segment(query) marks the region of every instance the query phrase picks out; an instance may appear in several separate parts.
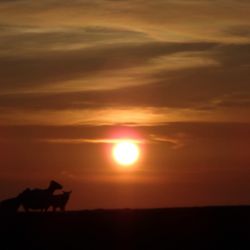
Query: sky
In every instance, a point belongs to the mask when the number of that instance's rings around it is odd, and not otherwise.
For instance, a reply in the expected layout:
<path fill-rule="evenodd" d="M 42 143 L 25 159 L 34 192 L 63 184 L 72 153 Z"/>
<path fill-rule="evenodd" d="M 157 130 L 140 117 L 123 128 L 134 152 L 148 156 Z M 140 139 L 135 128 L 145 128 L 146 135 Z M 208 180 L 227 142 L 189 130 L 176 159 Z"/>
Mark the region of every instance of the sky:
<path fill-rule="evenodd" d="M 14 196 L 27 187 L 46 188 L 52 178 L 63 184 L 65 190 L 73 190 L 68 209 L 119 208 L 129 207 L 134 208 L 250 204 L 250 198 L 250 52 L 250 2 L 246 0 L 73 0 L 45 0 L 41 1 L 21 0 L 0 0 L 0 195 L 0 199 Z M 120 168 L 111 157 L 113 142 L 122 134 L 137 138 L 140 142 L 141 153 L 139 161 L 128 171 Z"/>

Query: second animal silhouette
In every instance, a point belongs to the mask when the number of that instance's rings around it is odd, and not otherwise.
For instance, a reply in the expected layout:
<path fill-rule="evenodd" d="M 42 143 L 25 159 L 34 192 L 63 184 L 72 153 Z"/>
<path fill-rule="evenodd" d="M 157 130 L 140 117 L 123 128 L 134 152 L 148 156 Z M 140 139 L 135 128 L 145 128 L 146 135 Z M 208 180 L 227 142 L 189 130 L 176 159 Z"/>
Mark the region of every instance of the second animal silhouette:
<path fill-rule="evenodd" d="M 66 206 L 72 192 L 72 191 L 67 192 L 65 191 L 64 190 L 62 194 L 54 195 L 50 196 L 49 200 L 49 204 L 46 210 L 47 211 L 51 205 L 52 208 L 54 212 L 55 211 L 56 211 L 58 207 L 61 211 L 65 211 Z"/>

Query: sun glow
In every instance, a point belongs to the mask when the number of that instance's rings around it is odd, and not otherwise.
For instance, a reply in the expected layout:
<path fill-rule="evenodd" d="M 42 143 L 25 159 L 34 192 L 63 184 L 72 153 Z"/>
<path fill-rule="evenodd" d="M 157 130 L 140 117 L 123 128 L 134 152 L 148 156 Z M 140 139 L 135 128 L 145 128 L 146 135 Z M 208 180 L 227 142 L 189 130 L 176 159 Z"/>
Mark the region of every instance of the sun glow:
<path fill-rule="evenodd" d="M 133 164 L 138 160 L 140 153 L 138 145 L 135 142 L 127 140 L 125 140 L 118 142 L 113 148 L 113 156 L 116 162 L 121 165 L 124 166 L 129 166 Z"/>

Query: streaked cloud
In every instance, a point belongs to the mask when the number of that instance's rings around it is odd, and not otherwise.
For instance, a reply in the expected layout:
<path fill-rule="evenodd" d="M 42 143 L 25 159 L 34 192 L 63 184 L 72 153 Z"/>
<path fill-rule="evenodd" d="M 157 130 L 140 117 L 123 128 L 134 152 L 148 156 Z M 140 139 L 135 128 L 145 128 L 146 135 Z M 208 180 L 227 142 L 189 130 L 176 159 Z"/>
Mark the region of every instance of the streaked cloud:
<path fill-rule="evenodd" d="M 192 120 L 248 121 L 246 114 L 249 109 L 249 72 L 250 58 L 246 52 L 249 48 L 249 1 L 162 1 L 132 0 L 122 1 L 94 0 L 54 1 L 47 0 L 40 2 L 22 0 L 20 1 L 1 1 L 0 6 L 0 71 L 1 79 L 0 84 L 1 124 L 11 124 L 46 123 L 67 124 L 115 123 L 132 121 L 147 124 L 151 123 L 186 120 L 188 116 Z M 100 120 L 100 114 L 107 114 L 107 110 L 114 110 L 108 118 Z M 136 110 L 129 118 L 127 110 Z"/>
<path fill-rule="evenodd" d="M 48 139 L 44 138 L 46 139 L 41 139 L 40 142 L 51 143 L 69 144 L 82 144 L 86 143 L 103 144 L 113 144 L 117 143 L 121 141 L 121 139 L 112 139 L 108 138 L 98 139 L 89 139 L 85 138 L 79 139 Z M 134 143 L 139 144 L 144 143 L 144 141 L 143 140 L 129 139 Z"/>
<path fill-rule="evenodd" d="M 122 44 L 107 45 L 103 47 L 79 50 L 61 51 L 50 51 L 33 55 L 26 56 L 16 55 L 15 57 L 11 56 L 8 57 L 4 56 L 0 58 L 0 72 L 2 76 L 2 81 L 0 87 L 11 90 L 28 86 L 36 89 L 36 85 L 46 85 L 48 89 L 50 86 L 59 82 L 62 83 L 74 79 L 80 79 L 88 77 L 89 82 L 92 77 L 103 77 L 103 74 L 114 74 L 114 72 L 125 69 L 136 68 L 140 66 L 147 66 L 150 62 L 153 59 L 163 55 L 169 55 L 184 51 L 195 51 L 206 50 L 216 45 L 215 44 L 205 43 L 176 43 L 154 42 L 148 43 Z"/>
<path fill-rule="evenodd" d="M 143 32 L 138 32 L 131 30 L 121 29 L 109 27 L 96 26 L 76 27 L 72 27 L 44 28 L 42 29 L 35 26 L 21 26 L 1 25 L 0 28 L 0 55 L 11 55 L 13 56 L 18 54 L 25 55 L 30 55 L 38 53 L 58 51 L 62 53 L 62 50 L 82 49 L 96 46 L 99 44 L 108 44 L 119 43 L 123 44 L 126 42 L 144 42 L 153 40 L 146 36 Z"/>

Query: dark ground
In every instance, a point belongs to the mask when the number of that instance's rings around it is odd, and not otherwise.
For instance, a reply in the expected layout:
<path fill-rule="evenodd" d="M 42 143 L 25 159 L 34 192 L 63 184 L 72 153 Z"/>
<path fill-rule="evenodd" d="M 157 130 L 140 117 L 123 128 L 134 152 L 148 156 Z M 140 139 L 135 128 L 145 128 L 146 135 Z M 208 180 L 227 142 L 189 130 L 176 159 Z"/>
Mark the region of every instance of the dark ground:
<path fill-rule="evenodd" d="M 46 214 L 34 213 L 20 213 L 12 215 L 0 215 L 0 230 L 1 250 L 17 249 L 33 250 L 66 249 L 135 249 L 199 249 L 203 250 L 210 249 L 250 249 L 250 206 L 243 206 L 241 207 L 216 207 L 194 208 L 179 208 L 159 209 L 137 210 L 123 209 L 125 210 L 102 210 L 56 213 L 51 212 Z"/>

